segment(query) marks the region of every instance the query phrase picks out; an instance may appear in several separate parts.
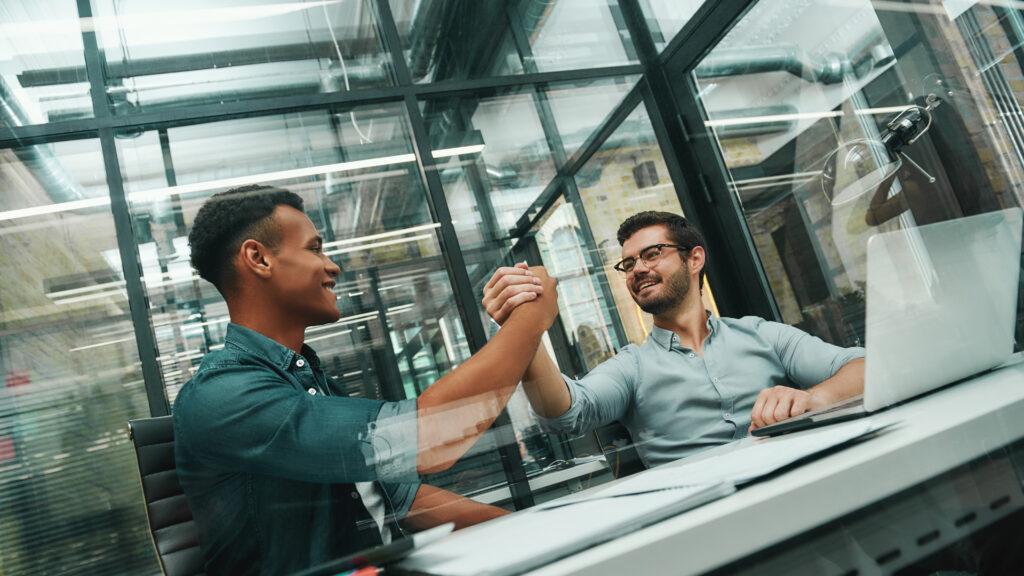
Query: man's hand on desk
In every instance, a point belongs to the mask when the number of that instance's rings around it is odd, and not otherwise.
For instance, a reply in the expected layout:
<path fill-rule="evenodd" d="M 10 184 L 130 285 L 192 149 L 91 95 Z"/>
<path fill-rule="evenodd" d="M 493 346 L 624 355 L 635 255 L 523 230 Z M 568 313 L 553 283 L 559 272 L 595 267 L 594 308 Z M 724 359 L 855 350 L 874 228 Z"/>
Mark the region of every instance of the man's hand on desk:
<path fill-rule="evenodd" d="M 787 418 L 801 414 L 807 411 L 823 407 L 830 402 L 815 393 L 784 386 L 775 386 L 761 391 L 751 413 L 752 425 L 748 428 L 748 432 L 758 428 L 770 425 Z"/>

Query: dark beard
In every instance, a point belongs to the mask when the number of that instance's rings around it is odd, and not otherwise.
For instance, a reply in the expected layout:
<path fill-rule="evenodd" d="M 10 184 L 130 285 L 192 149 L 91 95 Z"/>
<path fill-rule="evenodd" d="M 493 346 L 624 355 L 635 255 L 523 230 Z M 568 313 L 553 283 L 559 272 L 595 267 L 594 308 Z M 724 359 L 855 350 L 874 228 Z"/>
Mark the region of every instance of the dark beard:
<path fill-rule="evenodd" d="M 646 300 L 642 303 L 638 301 L 634 294 L 634 299 L 643 311 L 651 314 L 657 316 L 669 311 L 676 307 L 684 301 L 689 291 L 690 285 L 690 280 L 685 265 L 666 279 L 662 280 L 667 289 L 661 297 Z"/>

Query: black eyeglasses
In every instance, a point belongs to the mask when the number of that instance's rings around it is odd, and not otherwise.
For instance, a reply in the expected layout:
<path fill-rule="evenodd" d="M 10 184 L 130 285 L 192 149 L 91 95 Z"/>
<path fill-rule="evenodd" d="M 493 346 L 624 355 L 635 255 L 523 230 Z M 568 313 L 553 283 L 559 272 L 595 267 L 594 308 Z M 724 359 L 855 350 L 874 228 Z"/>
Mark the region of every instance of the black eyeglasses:
<path fill-rule="evenodd" d="M 645 248 L 641 250 L 638 257 L 632 257 L 626 258 L 620 261 L 613 266 L 614 269 L 624 274 L 630 273 L 635 266 L 638 260 L 642 260 L 648 268 L 654 266 L 661 256 L 664 248 L 675 248 L 682 252 L 691 249 L 685 246 L 674 244 L 657 244 Z"/>

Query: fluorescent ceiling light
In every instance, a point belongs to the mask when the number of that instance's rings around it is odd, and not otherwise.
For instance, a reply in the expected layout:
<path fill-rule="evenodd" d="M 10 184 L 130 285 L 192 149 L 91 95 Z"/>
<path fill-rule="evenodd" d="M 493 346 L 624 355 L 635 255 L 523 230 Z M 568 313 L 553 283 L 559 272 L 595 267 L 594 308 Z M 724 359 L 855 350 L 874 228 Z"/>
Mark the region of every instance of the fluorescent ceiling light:
<path fill-rule="evenodd" d="M 120 297 L 127 300 L 127 296 L 123 290 L 114 290 L 112 291 L 102 292 L 62 299 L 54 300 L 53 303 L 58 305 L 75 303 L 102 298 L 115 297 Z"/>
<path fill-rule="evenodd" d="M 123 343 L 135 340 L 134 336 L 130 337 L 114 340 L 72 348 L 67 351 L 72 352 L 86 350 L 104 346 L 116 344 Z"/>
<path fill-rule="evenodd" d="M 365 242 L 391 237 L 414 233 L 425 230 L 435 229 L 440 227 L 440 223 L 432 223 L 399 230 L 371 235 L 364 236 L 352 239 L 347 239 L 325 243 L 322 248 L 327 249 L 346 244 Z"/>
<path fill-rule="evenodd" d="M 394 240 L 359 245 L 351 247 L 328 251 L 323 252 L 324 255 L 329 256 L 380 247 L 405 243 L 433 238 L 428 233 L 407 238 L 402 238 Z"/>
<path fill-rule="evenodd" d="M 473 154 L 482 152 L 485 147 L 485 144 L 478 144 L 438 150 L 433 151 L 432 154 L 433 158 L 442 158 L 467 154 Z"/>
<path fill-rule="evenodd" d="M 171 196 L 218 189 L 226 189 L 244 185 L 257 184 L 271 181 L 288 180 L 339 172 L 343 172 L 389 165 L 408 163 L 416 161 L 416 156 L 411 153 L 288 170 L 271 172 L 239 177 L 214 180 L 137 192 L 128 194 L 129 201 L 135 203 L 156 201 Z M 110 204 L 110 197 L 103 197 L 0 212 L 0 222 L 68 211 L 106 206 Z M 440 158 L 478 152 L 484 148 L 483 144 L 463 147 L 437 150 L 432 152 L 433 157 Z"/>
<path fill-rule="evenodd" d="M 746 117 L 727 118 L 705 121 L 705 127 L 719 127 L 741 125 L 741 126 L 765 123 L 801 120 L 815 120 L 823 118 L 843 117 L 844 111 L 824 111 L 822 112 L 813 112 Z M 914 106 L 897 106 L 895 107 L 887 107 L 860 109 L 853 111 L 858 115 L 877 115 L 897 113 L 904 111 Z"/>

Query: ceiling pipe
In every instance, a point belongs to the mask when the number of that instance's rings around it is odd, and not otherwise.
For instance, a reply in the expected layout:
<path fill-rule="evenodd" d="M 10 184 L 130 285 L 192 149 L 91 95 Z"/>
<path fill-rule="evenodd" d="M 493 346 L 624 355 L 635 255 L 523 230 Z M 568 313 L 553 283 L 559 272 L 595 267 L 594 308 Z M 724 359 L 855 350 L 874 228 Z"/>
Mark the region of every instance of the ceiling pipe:
<path fill-rule="evenodd" d="M 80 184 L 72 178 L 47 145 L 33 145 L 12 148 L 12 152 L 34 175 L 53 203 L 62 203 L 82 199 L 86 196 Z M 0 77 L 0 125 L 12 128 L 23 126 L 29 122 L 28 117 L 2 77 Z"/>
<path fill-rule="evenodd" d="M 847 53 L 832 52 L 818 56 L 810 56 L 801 47 L 789 44 L 721 49 L 713 51 L 693 72 L 699 78 L 715 78 L 769 72 L 783 71 L 806 81 L 828 85 L 842 82 L 848 73 L 860 79 L 872 70 L 891 63 L 895 58 L 893 51 L 882 35 L 874 34 L 865 38 Z"/>

